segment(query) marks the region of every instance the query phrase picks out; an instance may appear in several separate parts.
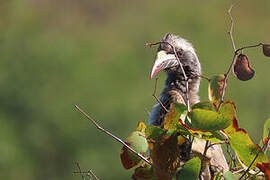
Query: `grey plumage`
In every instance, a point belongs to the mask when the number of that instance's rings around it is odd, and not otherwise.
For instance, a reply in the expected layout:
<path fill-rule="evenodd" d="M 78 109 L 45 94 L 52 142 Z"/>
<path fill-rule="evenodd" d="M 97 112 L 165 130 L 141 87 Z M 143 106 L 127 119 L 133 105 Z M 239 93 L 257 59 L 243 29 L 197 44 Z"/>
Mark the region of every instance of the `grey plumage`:
<path fill-rule="evenodd" d="M 200 81 L 199 77 L 191 78 L 191 75 L 194 74 L 201 75 L 201 68 L 199 60 L 191 43 L 184 39 L 178 36 L 168 33 L 161 40 L 167 42 L 175 47 L 177 52 L 181 53 L 180 60 L 182 64 L 186 74 L 189 79 L 188 81 L 189 85 L 189 91 L 190 106 L 198 102 L 199 102 L 199 98 L 198 93 L 199 89 Z M 165 82 L 165 86 L 160 96 L 160 100 L 164 106 L 168 109 L 171 103 L 176 102 L 185 104 L 185 98 L 186 88 L 183 73 L 177 63 L 175 66 L 163 70 L 167 73 L 167 79 Z M 150 114 L 149 124 L 152 125 L 161 126 L 163 122 L 166 111 L 159 105 L 161 104 L 156 104 Z M 175 54 L 172 48 L 169 44 L 161 43 L 158 48 L 158 52 L 163 50 L 168 54 Z"/>

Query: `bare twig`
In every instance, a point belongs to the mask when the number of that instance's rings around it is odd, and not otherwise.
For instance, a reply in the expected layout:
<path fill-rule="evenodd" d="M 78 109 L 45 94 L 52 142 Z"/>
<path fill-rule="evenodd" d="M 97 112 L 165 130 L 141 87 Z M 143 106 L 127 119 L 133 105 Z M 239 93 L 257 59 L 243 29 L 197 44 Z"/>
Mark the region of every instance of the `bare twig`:
<path fill-rule="evenodd" d="M 108 135 L 123 145 L 136 155 L 144 161 L 149 164 L 152 165 L 152 164 L 149 160 L 139 153 L 137 152 L 127 144 L 121 139 L 111 133 L 103 128 L 93 119 L 86 113 L 77 105 L 75 105 L 75 108 L 79 111 L 89 120 L 90 120 L 90 122 L 94 124 L 96 128 Z"/>
<path fill-rule="evenodd" d="M 158 102 L 164 110 L 168 113 L 169 111 L 157 97 L 156 94 L 156 90 L 157 86 L 158 78 L 156 78 L 154 91 L 152 95 Z"/>
<path fill-rule="evenodd" d="M 188 79 L 186 75 L 186 74 L 181 62 L 180 61 L 180 60 L 176 51 L 176 49 L 177 48 L 173 47 L 174 53 L 178 61 L 180 67 L 183 73 L 184 78 L 185 82 L 186 90 L 185 94 L 186 96 L 186 103 L 188 112 L 192 111 L 190 109 L 189 96 L 188 89 L 189 91 Z"/>
<path fill-rule="evenodd" d="M 230 29 L 228 33 L 232 42 L 233 50 L 234 50 L 234 54 L 233 59 L 231 65 L 230 64 L 228 71 L 223 75 L 225 76 L 223 85 L 222 90 L 221 97 L 217 110 L 218 112 L 220 108 L 222 103 L 223 103 L 225 94 L 225 88 L 227 83 L 228 77 L 229 74 L 234 63 L 236 55 L 237 55 L 236 52 L 236 48 L 232 33 L 234 25 L 234 23 L 231 13 L 231 11 L 234 5 L 231 5 L 231 6 L 228 11 L 229 12 L 227 12 L 230 18 L 231 24 L 231 25 Z"/>
<path fill-rule="evenodd" d="M 203 154 L 204 158 L 205 157 L 208 149 L 210 147 L 209 144 L 210 141 L 208 140 L 206 140 L 205 146 Z"/>
<path fill-rule="evenodd" d="M 235 4 L 231 5 L 228 11 L 227 12 L 230 18 L 231 24 L 230 31 L 228 33 L 232 42 L 232 45 L 235 52 L 236 50 L 236 48 L 234 40 L 232 33 L 234 25 L 234 21 L 231 14 L 231 11 L 234 5 Z"/>
<path fill-rule="evenodd" d="M 202 160 L 201 165 L 200 175 L 201 175 L 203 166 L 203 160 L 206 156 L 207 151 L 210 146 L 209 145 L 210 141 L 208 140 L 206 140 L 205 146 L 202 159 L 201 162 Z"/>
<path fill-rule="evenodd" d="M 97 180 L 99 180 L 99 179 L 95 174 L 91 168 L 90 170 L 86 171 L 76 171 L 72 173 L 77 174 L 86 174 L 91 177 L 93 177 Z"/>
<path fill-rule="evenodd" d="M 233 58 L 231 63 L 227 71 L 224 75 L 224 81 L 222 89 L 221 97 L 217 110 L 218 112 L 220 108 L 222 103 L 224 102 L 225 91 L 228 79 L 229 74 L 232 68 L 235 61 L 237 54 L 238 56 L 239 51 L 241 51 L 245 49 L 257 47 L 263 45 L 263 43 L 256 44 L 256 45 L 245 46 L 237 49 L 236 48 L 232 32 L 233 32 L 234 22 L 233 18 L 231 14 L 231 11 L 234 5 L 231 5 L 227 13 L 228 13 L 231 23 L 230 29 L 228 33 L 228 34 L 230 37 L 232 44 L 234 52 Z"/>
<path fill-rule="evenodd" d="M 163 43 L 167 44 L 172 47 L 172 48 L 174 52 L 174 54 L 178 62 L 179 66 L 183 73 L 186 89 L 186 94 L 185 92 L 186 98 L 185 103 L 187 107 L 188 112 L 190 112 L 189 94 L 188 91 L 189 88 L 187 87 L 189 86 L 188 83 L 188 77 L 186 75 L 185 71 L 181 62 L 176 51 L 176 49 L 173 45 L 169 43 L 164 41 L 159 41 L 161 42 L 151 43 L 147 43 L 144 45 L 151 47 L 155 45 L 157 45 Z"/>
<path fill-rule="evenodd" d="M 83 180 L 85 180 L 85 178 L 82 172 L 79 162 L 75 162 L 76 165 L 79 171 L 78 173 L 81 175 Z"/>
<path fill-rule="evenodd" d="M 240 173 L 245 170 L 244 169 L 244 168 L 240 168 L 240 169 L 233 172 L 231 173 L 234 174 Z"/>
<path fill-rule="evenodd" d="M 152 165 L 152 167 L 156 169 L 165 175 L 169 177 L 172 175 L 168 173 L 156 166 L 146 158 L 144 156 L 137 152 L 127 144 L 121 139 L 114 135 L 108 131 L 106 130 L 102 127 L 93 119 L 86 113 L 77 105 L 75 105 L 75 108 L 79 111 L 89 120 L 90 120 L 90 122 L 94 124 L 96 128 L 103 132 L 117 141 L 123 145 L 127 148 L 133 153 L 136 155 L 148 164 L 151 165 Z"/>
<path fill-rule="evenodd" d="M 95 174 L 93 171 L 93 170 L 90 169 L 88 172 L 89 174 L 97 180 L 99 180 L 99 179 Z"/>
<path fill-rule="evenodd" d="M 204 79 L 210 82 L 211 80 L 211 79 L 203 75 L 196 74 L 192 74 L 192 78 L 196 78 L 199 77 Z"/>

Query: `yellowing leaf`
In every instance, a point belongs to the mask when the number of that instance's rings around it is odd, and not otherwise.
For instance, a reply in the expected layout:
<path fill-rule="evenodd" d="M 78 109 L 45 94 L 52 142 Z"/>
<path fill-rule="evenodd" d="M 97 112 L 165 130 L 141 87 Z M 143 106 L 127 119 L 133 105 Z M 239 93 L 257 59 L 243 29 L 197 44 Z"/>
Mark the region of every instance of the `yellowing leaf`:
<path fill-rule="evenodd" d="M 186 143 L 186 138 L 182 137 L 184 136 L 179 135 L 177 138 L 178 142 L 178 145 L 182 145 L 185 141 Z"/>
<path fill-rule="evenodd" d="M 164 129 L 167 129 L 176 130 L 179 125 L 179 121 L 178 121 L 181 117 L 187 110 L 186 106 L 184 104 L 172 103 L 170 106 L 170 112 L 167 113 L 164 120 Z"/>
<path fill-rule="evenodd" d="M 232 125 L 225 129 L 225 133 L 229 136 L 229 142 L 232 148 L 235 152 L 238 158 L 242 165 L 245 169 L 250 165 L 256 156 L 257 156 L 256 160 L 255 160 L 250 169 L 254 171 L 258 171 L 258 168 L 266 174 L 270 172 L 269 160 L 260 147 L 256 144 L 254 144 L 245 130 L 238 127 L 238 123 L 236 119 L 234 117 Z"/>
<path fill-rule="evenodd" d="M 222 90 L 224 82 L 225 77 L 224 74 L 219 74 L 221 75 L 216 75 L 211 78 L 208 89 L 209 98 L 210 102 L 211 100 L 216 107 L 219 103 L 221 98 Z"/>
<path fill-rule="evenodd" d="M 143 133 L 144 135 L 146 127 L 146 126 L 143 122 L 139 122 L 137 127 L 136 131 L 139 131 Z"/>

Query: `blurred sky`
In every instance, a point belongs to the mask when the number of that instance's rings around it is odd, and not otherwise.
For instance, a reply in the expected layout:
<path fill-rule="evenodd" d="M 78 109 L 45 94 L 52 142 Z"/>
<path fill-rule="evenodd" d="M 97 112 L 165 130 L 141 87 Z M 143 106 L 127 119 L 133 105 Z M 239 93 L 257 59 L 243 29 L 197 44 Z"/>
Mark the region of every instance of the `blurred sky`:
<path fill-rule="evenodd" d="M 99 131 L 74 109 L 74 104 L 78 104 L 103 126 L 124 139 L 135 129 L 138 121 L 148 122 L 147 110 L 151 111 L 152 106 L 156 103 L 153 97 L 154 81 L 149 81 L 149 73 L 154 60 L 156 48 L 145 48 L 144 43 L 159 41 L 165 33 L 172 32 L 190 40 L 194 45 L 202 65 L 204 75 L 209 76 L 225 72 L 231 61 L 233 50 L 227 33 L 230 24 L 226 11 L 234 1 L 228 0 L 183 1 L 179 0 L 139 0 L 135 1 L 113 0 L 0 0 L 0 124 L 0 173 L 0 179 L 19 179 L 23 180 L 50 179 L 80 179 L 82 178 L 71 174 L 76 168 L 74 162 L 78 160 L 84 170 L 92 169 L 100 179 L 130 179 L 132 172 L 123 169 L 120 160 L 120 145 Z M 261 48 L 245 50 L 256 73 L 254 78 L 247 82 L 242 82 L 230 75 L 226 99 L 231 99 L 237 104 L 237 113 L 240 126 L 246 129 L 257 144 L 262 134 L 263 123 L 270 115 L 270 90 L 269 75 L 270 59 L 263 56 Z M 246 0 L 238 2 L 232 13 L 235 20 L 234 35 L 237 47 L 270 41 L 269 31 L 270 27 L 270 0 Z M 207 100 L 207 82 L 202 80 L 200 94 L 202 100 Z M 162 89 L 166 73 L 159 73 L 158 92 Z"/>

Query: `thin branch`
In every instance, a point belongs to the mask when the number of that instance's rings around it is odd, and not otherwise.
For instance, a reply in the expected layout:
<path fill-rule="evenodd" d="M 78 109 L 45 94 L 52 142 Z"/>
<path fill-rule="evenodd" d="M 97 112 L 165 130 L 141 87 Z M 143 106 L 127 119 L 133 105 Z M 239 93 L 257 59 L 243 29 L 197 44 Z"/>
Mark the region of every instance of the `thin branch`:
<path fill-rule="evenodd" d="M 243 174 L 239 179 L 240 180 L 245 176 L 253 164 L 256 160 L 260 153 L 260 150 L 256 155 L 251 163 L 248 167 Z"/>
<path fill-rule="evenodd" d="M 198 177 L 200 177 L 202 172 L 203 164 L 204 157 L 206 157 L 206 154 L 209 147 L 209 142 L 211 141 L 207 140 L 206 141 L 205 146 L 202 159 L 201 162 L 200 176 Z"/>
<path fill-rule="evenodd" d="M 211 141 L 207 140 L 206 141 L 205 146 L 203 154 L 203 156 L 206 156 L 207 151 L 210 146 L 209 147 L 209 142 Z"/>
<path fill-rule="evenodd" d="M 232 150 L 229 145 L 230 144 L 226 144 L 227 146 L 226 145 L 226 150 L 229 156 L 233 163 L 233 167 L 231 168 L 235 168 L 237 164 L 237 161 L 236 163 L 237 159 L 235 158 L 235 154 L 232 154 L 233 151 Z M 230 151 L 229 149 L 230 147 Z"/>
<path fill-rule="evenodd" d="M 245 170 L 244 169 L 244 168 L 240 168 L 240 169 L 233 172 L 231 173 L 234 174 L 240 173 Z"/>
<path fill-rule="evenodd" d="M 93 171 L 93 170 L 90 169 L 88 172 L 89 174 L 97 180 L 99 180 L 99 179 L 95 174 Z"/>
<path fill-rule="evenodd" d="M 85 178 L 82 172 L 79 162 L 75 162 L 76 165 L 79 171 L 78 173 L 81 175 L 83 180 L 85 180 Z"/>
<path fill-rule="evenodd" d="M 156 78 L 154 91 L 152 95 L 158 102 L 164 110 L 168 113 L 169 111 L 158 98 L 157 99 L 156 92 L 157 86 L 158 78 Z"/>
<path fill-rule="evenodd" d="M 186 90 L 185 94 L 186 96 L 186 103 L 188 112 L 192 111 L 190 109 L 189 96 L 188 89 L 189 91 L 188 79 L 186 75 L 185 71 L 182 65 L 182 63 L 181 63 L 176 51 L 176 49 L 177 48 L 173 47 L 174 53 L 176 57 L 180 67 L 183 73 L 184 78 L 185 82 Z"/>
<path fill-rule="evenodd" d="M 251 48 L 258 47 L 263 45 L 263 43 L 258 43 L 258 44 L 246 46 L 239 48 L 235 51 L 236 54 L 240 53 L 238 52 L 241 51 L 245 49 Z"/>
<path fill-rule="evenodd" d="M 79 111 L 89 120 L 90 120 L 90 122 L 94 124 L 96 128 L 108 135 L 123 145 L 136 155 L 144 161 L 150 165 L 152 165 L 152 164 L 149 160 L 139 153 L 137 152 L 132 148 L 128 145 L 121 139 L 111 133 L 103 128 L 93 119 L 86 113 L 77 105 L 75 105 L 75 108 Z"/>
<path fill-rule="evenodd" d="M 199 77 L 204 79 L 210 82 L 211 80 L 211 79 L 203 75 L 196 74 L 192 74 L 192 77 L 190 78 L 195 78 Z"/>
<path fill-rule="evenodd" d="M 236 59 L 237 54 L 238 56 L 239 51 L 241 51 L 245 49 L 257 47 L 263 45 L 263 43 L 261 43 L 254 45 L 246 46 L 236 49 L 236 48 L 232 32 L 233 32 L 234 25 L 234 21 L 232 16 L 231 13 L 232 9 L 234 5 L 233 6 L 232 4 L 227 13 L 228 13 L 231 23 L 230 29 L 228 33 L 228 34 L 230 37 L 232 44 L 234 52 L 233 58 L 231 63 L 227 71 L 224 75 L 224 81 L 222 89 L 221 97 L 217 110 L 218 112 L 220 108 L 222 103 L 224 102 L 225 91 L 228 79 L 229 74 L 231 70 Z"/>
<path fill-rule="evenodd" d="M 188 112 L 190 112 L 189 94 L 188 91 L 189 88 L 187 87 L 189 86 L 188 83 L 188 78 L 186 74 L 182 64 L 180 60 L 176 51 L 176 49 L 173 45 L 168 42 L 164 41 L 159 41 L 161 42 L 151 43 L 147 43 L 144 45 L 151 47 L 155 45 L 157 45 L 163 43 L 167 44 L 172 47 L 172 48 L 174 52 L 174 54 L 178 62 L 179 66 L 183 73 L 186 89 L 186 94 L 185 92 L 186 97 L 186 101 L 185 99 L 186 103 L 185 101 L 187 108 Z"/>
<path fill-rule="evenodd" d="M 91 177 L 93 177 L 97 180 L 99 180 L 99 179 L 95 174 L 91 168 L 90 170 L 86 171 L 76 171 L 72 173 L 77 174 L 86 174 Z"/>
<path fill-rule="evenodd" d="M 121 139 L 114 135 L 108 131 L 106 130 L 102 127 L 92 118 L 86 113 L 77 105 L 75 105 L 75 108 L 79 111 L 89 120 L 90 120 L 90 122 L 94 124 L 96 128 L 103 132 L 117 141 L 123 145 L 136 155 L 148 164 L 152 166 L 152 167 L 156 169 L 165 175 L 169 177 L 172 175 L 168 173 L 156 166 L 146 158 L 144 156 L 137 152 L 127 144 Z"/>
<path fill-rule="evenodd" d="M 227 12 L 230 18 L 231 24 L 230 31 L 228 33 L 232 42 L 232 45 L 235 52 L 236 50 L 236 48 L 234 40 L 232 33 L 234 25 L 234 21 L 232 15 L 231 16 L 231 11 L 234 5 L 235 4 L 231 5 L 231 6 Z"/>

